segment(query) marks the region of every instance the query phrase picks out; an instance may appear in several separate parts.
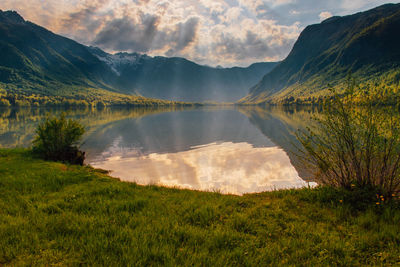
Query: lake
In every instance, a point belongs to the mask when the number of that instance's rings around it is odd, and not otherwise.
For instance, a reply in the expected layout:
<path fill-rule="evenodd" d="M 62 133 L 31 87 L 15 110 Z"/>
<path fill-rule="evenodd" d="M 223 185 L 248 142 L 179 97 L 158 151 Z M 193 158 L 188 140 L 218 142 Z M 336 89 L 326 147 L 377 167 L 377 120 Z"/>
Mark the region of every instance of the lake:
<path fill-rule="evenodd" d="M 311 123 L 312 109 L 295 109 L 222 106 L 218 107 L 184 108 L 152 108 L 85 110 L 67 111 L 68 117 L 80 120 L 88 130 L 83 139 L 82 150 L 86 151 L 86 162 L 94 167 L 110 170 L 112 176 L 117 177 L 124 181 L 134 182 L 144 185 L 150 184 L 206 191 L 214 191 L 239 195 L 249 193 L 308 186 L 311 177 L 302 167 L 301 161 L 295 156 L 297 142 L 294 134 L 299 129 L 303 129 Z M 33 139 L 37 124 L 45 118 L 48 113 L 59 114 L 64 110 L 28 109 L 0 109 L 0 147 L 28 147 Z"/>

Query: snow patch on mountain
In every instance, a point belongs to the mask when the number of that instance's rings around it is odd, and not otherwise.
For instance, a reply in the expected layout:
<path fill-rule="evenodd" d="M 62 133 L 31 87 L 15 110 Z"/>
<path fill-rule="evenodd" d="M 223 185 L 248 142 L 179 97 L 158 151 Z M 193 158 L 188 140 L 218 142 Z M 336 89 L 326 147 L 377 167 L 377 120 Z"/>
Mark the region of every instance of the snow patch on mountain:
<path fill-rule="evenodd" d="M 133 53 L 119 52 L 121 53 L 111 54 L 107 53 L 97 48 L 91 47 L 91 49 L 94 55 L 101 61 L 108 65 L 111 69 L 114 72 L 119 76 L 121 75 L 121 71 L 123 67 L 127 66 L 131 66 L 139 64 L 140 59 L 147 58 L 148 56 L 143 54 Z"/>

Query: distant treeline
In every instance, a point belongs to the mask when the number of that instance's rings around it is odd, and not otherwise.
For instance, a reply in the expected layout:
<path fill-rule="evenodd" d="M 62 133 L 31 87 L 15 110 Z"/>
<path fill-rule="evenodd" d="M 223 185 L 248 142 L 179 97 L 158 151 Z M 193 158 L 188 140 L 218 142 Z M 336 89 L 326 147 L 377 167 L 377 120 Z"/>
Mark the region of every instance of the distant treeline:
<path fill-rule="evenodd" d="M 153 99 L 137 96 L 133 96 L 118 94 L 111 94 L 107 96 L 104 95 L 83 97 L 82 95 L 72 96 L 46 96 L 28 93 L 13 93 L 4 91 L 0 91 L 0 107 L 40 107 L 44 106 L 53 107 L 57 106 L 64 107 L 76 107 L 85 108 L 89 107 L 98 108 L 103 108 L 109 106 L 140 106 L 145 107 L 168 106 L 191 106 L 202 105 L 198 103 L 190 103 Z"/>

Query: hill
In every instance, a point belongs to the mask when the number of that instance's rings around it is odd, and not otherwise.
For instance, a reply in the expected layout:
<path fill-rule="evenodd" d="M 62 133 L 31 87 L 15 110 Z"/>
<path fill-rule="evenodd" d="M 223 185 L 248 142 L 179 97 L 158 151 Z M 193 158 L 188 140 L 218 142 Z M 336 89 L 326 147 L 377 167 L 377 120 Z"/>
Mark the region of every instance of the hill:
<path fill-rule="evenodd" d="M 399 31 L 400 27 L 400 4 L 387 4 L 368 11 L 342 17 L 332 17 L 319 24 L 309 26 L 304 29 L 287 58 L 268 74 L 255 86 L 250 89 L 249 95 L 239 102 L 244 103 L 279 102 L 288 102 L 298 99 L 305 101 L 327 96 L 329 87 L 334 87 L 340 91 L 346 82 L 348 74 L 352 72 L 352 76 L 360 86 L 359 91 L 368 91 L 369 95 L 378 95 L 383 98 L 383 94 L 397 94 L 400 78 L 400 39 Z"/>
<path fill-rule="evenodd" d="M 53 33 L 35 24 L 25 20 L 17 13 L 13 11 L 0 11 L 0 87 L 9 92 L 27 94 L 36 94 L 44 96 L 66 96 L 80 99 L 86 96 L 107 95 L 109 91 L 118 93 L 170 100 L 199 102 L 204 100 L 215 101 L 234 101 L 246 95 L 247 88 L 255 84 L 263 75 L 274 67 L 277 63 L 258 63 L 245 68 L 213 68 L 196 64 L 183 58 L 152 57 L 141 54 L 118 53 L 113 55 L 105 52 L 98 48 L 88 47 L 69 39 Z"/>

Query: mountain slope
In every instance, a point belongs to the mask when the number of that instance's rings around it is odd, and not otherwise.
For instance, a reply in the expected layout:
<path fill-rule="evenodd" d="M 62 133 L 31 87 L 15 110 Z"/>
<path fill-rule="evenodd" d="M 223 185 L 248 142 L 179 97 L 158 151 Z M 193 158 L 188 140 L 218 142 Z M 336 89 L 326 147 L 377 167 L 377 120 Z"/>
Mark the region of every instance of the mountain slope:
<path fill-rule="evenodd" d="M 87 47 L 67 38 L 55 34 L 37 25 L 25 20 L 14 11 L 0 11 L 0 87 L 8 91 L 29 94 L 68 96 L 79 94 L 84 95 L 90 91 L 93 96 L 104 90 L 133 95 L 137 94 L 147 97 L 183 101 L 234 101 L 246 95 L 247 88 L 257 83 L 262 76 L 274 67 L 277 63 L 260 63 L 254 64 L 247 68 L 233 68 L 225 69 L 202 66 L 181 58 L 150 57 L 146 55 L 121 53 L 111 55 L 97 48 Z"/>
<path fill-rule="evenodd" d="M 350 71 L 359 83 L 375 82 L 384 80 L 387 85 L 396 84 L 400 79 L 400 34 L 400 4 L 387 4 L 365 12 L 343 17 L 333 17 L 324 21 L 320 24 L 308 26 L 301 34 L 287 58 L 268 74 L 255 86 L 251 88 L 248 96 L 240 101 L 241 103 L 250 102 L 254 103 L 263 102 L 284 102 L 291 98 L 304 99 L 308 97 L 317 97 L 327 95 L 329 85 L 339 90 L 343 86 Z"/>
<path fill-rule="evenodd" d="M 55 90 L 68 86 L 77 86 L 94 87 L 108 89 L 112 89 L 112 87 L 106 85 L 103 75 L 109 68 L 88 51 L 86 47 L 76 42 L 53 33 L 43 28 L 25 20 L 15 12 L 7 11 L 9 12 L 0 12 L 0 60 L 0 82 L 11 85 L 10 88 L 19 88 L 26 91 L 32 91 L 43 94 L 59 94 Z"/>
<path fill-rule="evenodd" d="M 269 71 L 278 64 L 274 62 L 266 63 L 256 63 L 246 68 L 235 67 L 233 68 L 215 68 L 199 65 L 183 58 L 152 57 L 135 53 L 130 54 L 126 53 L 120 53 L 113 55 L 104 52 L 97 48 L 91 48 L 92 53 L 98 57 L 101 61 L 107 63 L 113 71 L 119 77 L 116 81 L 115 86 L 125 93 L 137 93 L 144 96 L 170 100 L 193 101 L 235 101 L 245 96 L 247 92 L 247 88 L 257 83 L 265 73 Z"/>

